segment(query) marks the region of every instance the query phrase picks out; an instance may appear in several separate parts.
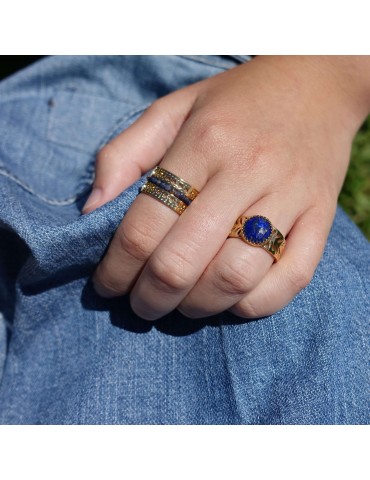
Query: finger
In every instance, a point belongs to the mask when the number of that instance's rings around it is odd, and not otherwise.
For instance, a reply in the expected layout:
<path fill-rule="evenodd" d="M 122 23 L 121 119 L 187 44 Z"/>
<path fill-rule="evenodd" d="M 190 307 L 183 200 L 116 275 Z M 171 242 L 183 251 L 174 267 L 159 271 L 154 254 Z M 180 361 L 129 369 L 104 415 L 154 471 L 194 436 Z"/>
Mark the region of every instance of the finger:
<path fill-rule="evenodd" d="M 175 223 L 180 222 L 188 215 L 188 211 L 193 208 L 203 194 L 201 190 L 215 171 L 217 162 L 210 162 L 207 154 L 200 144 L 199 137 L 203 137 L 207 127 L 199 128 L 199 120 L 193 120 L 193 116 L 183 124 L 174 142 L 168 150 L 160 165 L 184 179 L 201 192 L 193 202 L 180 217 L 160 202 L 141 193 L 131 205 L 115 235 L 104 258 L 95 272 L 93 278 L 95 288 L 98 294 L 105 297 L 110 297 L 122 295 L 130 289 L 137 279 L 145 263 Z M 214 198 L 219 199 L 222 191 L 227 191 L 226 195 L 231 195 L 227 182 L 233 183 L 235 179 L 231 174 L 229 179 L 221 175 Z M 244 184 L 240 189 L 240 198 L 246 197 L 246 189 Z M 254 196 L 249 195 L 248 199 L 255 201 Z M 193 232 L 190 223 L 188 229 Z M 174 270 L 178 267 L 174 265 Z"/>
<path fill-rule="evenodd" d="M 168 207 L 155 199 L 144 194 L 139 194 L 130 207 L 116 232 L 105 256 L 94 273 L 93 280 L 96 292 L 104 297 L 111 297 L 125 294 L 135 282 L 145 263 L 174 224 L 187 214 L 188 209 L 193 207 L 192 203 L 180 217 Z M 191 133 L 186 122 L 181 129 L 174 143 L 169 150 L 160 165 L 186 181 L 200 191 L 206 183 L 208 178 L 208 172 L 205 163 L 188 161 L 192 156 L 193 152 L 189 150 Z"/>
<path fill-rule="evenodd" d="M 248 292 L 254 289 L 265 276 L 270 269 L 274 259 L 271 255 L 262 248 L 249 245 L 239 239 L 229 237 L 207 268 L 197 283 L 181 303 L 178 308 L 184 315 L 193 318 L 199 318 L 215 314 L 224 311 L 243 299 Z M 274 192 L 262 198 L 244 212 L 243 216 L 263 215 L 270 219 L 271 223 L 285 236 L 292 227 L 296 218 L 299 214 L 299 196 L 296 202 L 282 202 L 283 197 L 280 192 Z"/>
<path fill-rule="evenodd" d="M 255 189 L 249 187 L 248 182 L 241 182 L 232 189 L 230 188 L 231 180 L 223 172 L 212 177 L 195 200 L 185 211 L 167 234 L 148 261 L 143 270 L 131 293 L 131 306 L 136 313 L 143 318 L 150 320 L 157 319 L 173 310 L 183 299 L 191 289 L 225 241 L 237 216 L 245 209 L 245 205 L 252 204 L 257 200 Z M 242 204 L 237 211 L 235 205 L 236 199 Z"/>
<path fill-rule="evenodd" d="M 139 119 L 100 150 L 97 156 L 96 163 L 95 179 L 92 191 L 83 209 L 83 213 L 88 213 L 114 198 L 151 168 L 157 165 L 175 138 L 191 107 L 196 97 L 198 83 L 176 91 L 154 102 L 143 114 Z"/>
<path fill-rule="evenodd" d="M 336 210 L 327 204 L 325 212 L 320 209 L 312 207 L 299 217 L 287 237 L 286 247 L 280 260 L 274 264 L 261 282 L 239 302 L 230 309 L 234 314 L 244 318 L 257 318 L 271 315 L 284 307 L 304 288 L 310 283 L 323 252 L 334 216 Z"/>
<path fill-rule="evenodd" d="M 122 295 L 128 292 L 132 287 L 146 262 L 166 234 L 178 219 L 178 214 L 155 199 L 140 193 L 128 210 L 113 238 L 107 252 L 97 268 L 93 276 L 94 288 L 99 295 L 108 298 Z"/>

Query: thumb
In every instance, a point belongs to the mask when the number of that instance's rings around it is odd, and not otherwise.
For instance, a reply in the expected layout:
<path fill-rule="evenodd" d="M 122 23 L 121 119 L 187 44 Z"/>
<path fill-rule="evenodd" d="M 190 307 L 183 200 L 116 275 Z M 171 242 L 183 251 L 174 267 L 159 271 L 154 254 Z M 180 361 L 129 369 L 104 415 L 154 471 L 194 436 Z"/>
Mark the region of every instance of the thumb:
<path fill-rule="evenodd" d="M 100 150 L 96 159 L 95 179 L 92 192 L 83 208 L 83 213 L 89 213 L 119 195 L 122 191 L 139 179 L 143 174 L 158 164 L 176 137 L 194 102 L 198 91 L 198 83 L 166 95 L 157 100 L 145 111 L 140 118 Z"/>

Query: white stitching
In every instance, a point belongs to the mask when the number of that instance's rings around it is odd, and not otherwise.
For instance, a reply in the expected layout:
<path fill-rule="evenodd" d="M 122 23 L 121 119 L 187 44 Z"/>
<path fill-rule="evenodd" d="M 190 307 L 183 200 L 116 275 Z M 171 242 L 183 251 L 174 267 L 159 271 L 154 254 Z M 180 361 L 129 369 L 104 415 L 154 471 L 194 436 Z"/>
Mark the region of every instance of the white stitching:
<path fill-rule="evenodd" d="M 65 199 L 60 200 L 49 198 L 36 192 L 32 187 L 12 173 L 4 167 L 0 167 L 0 175 L 1 175 L 13 181 L 27 192 L 35 196 L 49 205 L 62 206 L 70 205 L 74 203 L 88 192 L 94 179 L 94 165 L 93 161 L 87 165 L 85 173 L 80 180 L 81 189 L 74 195 Z M 150 103 L 129 112 L 126 116 L 118 120 L 112 128 L 108 132 L 103 139 L 98 149 L 99 150 L 103 145 L 109 141 L 118 133 L 123 129 L 124 125 L 129 123 L 132 117 L 148 108 Z"/>

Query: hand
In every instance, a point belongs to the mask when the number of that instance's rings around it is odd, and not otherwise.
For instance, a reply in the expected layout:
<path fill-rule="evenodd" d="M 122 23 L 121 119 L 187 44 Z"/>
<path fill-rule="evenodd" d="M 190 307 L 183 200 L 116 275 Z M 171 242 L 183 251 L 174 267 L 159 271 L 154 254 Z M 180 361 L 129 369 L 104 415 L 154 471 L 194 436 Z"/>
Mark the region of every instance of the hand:
<path fill-rule="evenodd" d="M 334 218 L 338 196 L 346 174 L 353 136 L 370 108 L 359 59 L 352 57 L 258 57 L 250 62 L 172 93 L 159 99 L 131 126 L 102 149 L 97 158 L 94 190 L 84 209 L 84 213 L 90 212 L 113 198 L 157 164 L 181 177 L 201 192 L 181 216 L 149 196 L 140 194 L 129 208 L 93 278 L 97 293 L 106 297 L 122 295 L 130 291 L 132 309 L 144 319 L 154 320 L 177 308 L 186 316 L 193 318 L 205 317 L 228 309 L 236 315 L 247 318 L 255 318 L 272 314 L 283 307 L 310 282 L 320 259 Z M 273 257 L 261 248 L 250 246 L 239 239 L 226 238 L 238 216 L 263 214 L 285 235 L 287 243 L 281 259 L 273 264 Z"/>

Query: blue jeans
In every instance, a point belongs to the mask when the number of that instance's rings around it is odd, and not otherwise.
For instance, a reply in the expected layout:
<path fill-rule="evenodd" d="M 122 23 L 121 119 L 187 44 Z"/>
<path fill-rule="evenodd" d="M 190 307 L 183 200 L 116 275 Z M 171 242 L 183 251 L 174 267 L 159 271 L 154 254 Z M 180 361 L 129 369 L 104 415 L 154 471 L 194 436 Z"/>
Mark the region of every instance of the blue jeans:
<path fill-rule="evenodd" d="M 80 214 L 93 182 L 95 154 L 100 147 L 133 122 L 159 96 L 247 61 L 247 56 L 125 56 L 121 57 L 49 57 L 0 83 L 0 423 L 6 424 L 368 424 L 368 337 L 370 277 L 370 244 L 339 206 L 324 253 L 311 282 L 288 306 L 271 316 L 252 321 L 236 317 L 227 311 L 207 319 L 191 320 L 175 311 L 152 324 L 139 318 L 131 310 L 127 297 L 111 300 L 100 299 L 93 291 L 89 278 L 121 220 L 144 182 L 143 178 L 127 189 L 117 198 L 87 216 Z"/>

